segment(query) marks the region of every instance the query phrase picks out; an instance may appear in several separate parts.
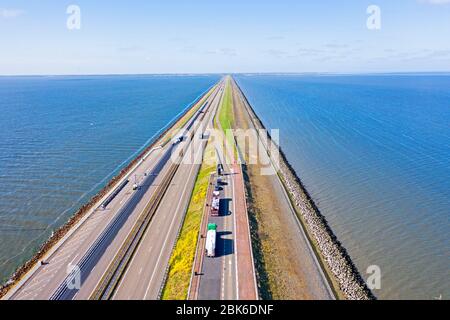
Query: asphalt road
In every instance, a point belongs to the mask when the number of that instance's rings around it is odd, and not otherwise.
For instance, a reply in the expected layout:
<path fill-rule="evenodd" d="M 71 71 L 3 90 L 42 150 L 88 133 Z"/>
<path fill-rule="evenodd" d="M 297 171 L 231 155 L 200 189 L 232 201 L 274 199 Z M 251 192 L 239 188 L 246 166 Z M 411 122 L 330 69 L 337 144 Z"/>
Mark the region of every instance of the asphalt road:
<path fill-rule="evenodd" d="M 293 256 L 292 265 L 301 268 L 302 272 L 307 275 L 305 280 L 306 284 L 306 289 L 310 297 L 315 300 L 334 300 L 335 296 L 308 239 L 286 192 L 279 177 L 276 173 L 275 165 L 270 159 L 266 152 L 258 152 L 259 163 L 267 164 L 265 171 L 270 182 L 267 187 L 277 196 L 279 208 L 278 213 L 288 225 L 292 227 L 289 234 L 295 251 Z M 268 142 L 263 143 L 261 139 L 256 137 L 256 134 L 254 130 L 252 141 L 257 141 L 259 145 L 257 150 L 267 150 L 266 143 Z M 235 84 L 233 79 L 233 88 L 239 95 L 241 102 L 241 106 L 244 107 L 246 102 L 240 90 Z M 276 154 L 277 150 L 273 144 L 270 148 L 272 154 Z M 255 129 L 248 116 L 249 128 Z M 272 174 L 267 173 L 272 172 Z"/>
<path fill-rule="evenodd" d="M 208 223 L 214 223 L 217 225 L 216 248 L 216 257 L 204 257 L 199 282 L 197 297 L 198 300 L 234 300 L 238 299 L 238 284 L 236 248 L 236 241 L 235 194 L 233 182 L 233 173 L 226 156 L 221 152 L 226 152 L 226 149 L 216 148 L 220 161 L 224 167 L 224 174 L 222 177 L 222 189 L 220 193 L 219 217 L 208 215 Z M 216 121 L 218 128 L 220 126 L 216 117 Z M 202 249 L 198 254 L 204 254 Z"/>
<path fill-rule="evenodd" d="M 169 167 L 169 159 L 173 150 L 172 144 L 168 143 L 165 147 L 154 149 L 141 164 L 136 167 L 130 178 L 130 182 L 113 200 L 105 210 L 98 208 L 106 196 L 100 201 L 97 207 L 87 214 L 88 218 L 65 239 L 56 245 L 56 249 L 44 260 L 49 264 L 40 266 L 22 282 L 14 288 L 8 298 L 13 299 L 88 299 L 95 287 L 138 218 L 162 178 Z M 72 289 L 68 280 L 68 276 L 74 265 L 80 267 L 81 288 Z M 141 186 L 139 190 L 133 192 L 132 187 L 134 182 L 135 177 Z M 165 250 L 171 251 L 171 247 L 165 246 Z M 185 126 L 189 128 L 192 124 L 188 122 Z M 180 174 L 187 171 L 182 169 Z"/>
<path fill-rule="evenodd" d="M 188 207 L 194 185 L 201 162 L 202 156 L 207 140 L 201 138 L 201 134 L 211 128 L 211 120 L 214 115 L 221 97 L 220 92 L 211 103 L 203 121 L 204 126 L 198 128 L 189 149 L 184 155 L 189 159 L 195 159 L 195 161 L 183 161 L 175 175 L 152 220 L 134 256 L 124 274 L 115 292 L 113 299 L 126 300 L 151 300 L 158 299 L 171 254 L 186 211 Z"/>
<path fill-rule="evenodd" d="M 225 172 L 222 178 L 223 182 L 223 188 L 220 195 L 221 198 L 218 217 L 209 216 L 208 223 L 215 223 L 217 226 L 216 253 L 216 257 L 205 257 L 203 261 L 198 293 L 198 300 L 233 300 L 237 299 L 237 291 L 235 237 L 234 202 L 233 201 L 233 181 L 229 167 L 224 165 Z"/>

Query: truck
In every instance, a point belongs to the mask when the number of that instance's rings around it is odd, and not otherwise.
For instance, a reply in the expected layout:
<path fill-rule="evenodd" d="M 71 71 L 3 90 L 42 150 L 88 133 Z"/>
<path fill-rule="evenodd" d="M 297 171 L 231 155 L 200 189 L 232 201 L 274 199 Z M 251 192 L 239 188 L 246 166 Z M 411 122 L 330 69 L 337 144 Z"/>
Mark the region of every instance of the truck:
<path fill-rule="evenodd" d="M 217 172 L 218 176 L 222 176 L 223 174 L 223 168 L 224 170 L 223 165 L 224 164 L 219 163 L 217 166 Z"/>
<path fill-rule="evenodd" d="M 101 208 L 104 210 L 112 201 L 119 193 L 129 182 L 129 179 L 126 179 L 109 195 L 101 205 Z"/>
<path fill-rule="evenodd" d="M 218 193 L 220 194 L 219 192 L 215 191 L 212 199 L 211 210 L 211 216 L 217 216 L 219 215 L 220 199 Z"/>
<path fill-rule="evenodd" d="M 217 225 L 213 223 L 209 223 L 207 228 L 207 232 L 205 248 L 205 252 L 207 257 L 215 257 L 216 242 L 217 226 Z"/>
<path fill-rule="evenodd" d="M 184 136 L 183 134 L 179 134 L 173 138 L 172 141 L 172 145 L 175 145 L 183 141 L 184 140 Z"/>

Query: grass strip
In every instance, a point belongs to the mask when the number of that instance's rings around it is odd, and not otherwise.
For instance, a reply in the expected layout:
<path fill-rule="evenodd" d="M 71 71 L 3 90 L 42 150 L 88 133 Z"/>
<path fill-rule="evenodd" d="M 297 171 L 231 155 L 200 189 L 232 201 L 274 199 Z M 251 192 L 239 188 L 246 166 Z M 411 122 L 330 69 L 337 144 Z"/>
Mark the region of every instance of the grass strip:
<path fill-rule="evenodd" d="M 215 150 L 213 144 L 208 143 L 205 150 L 203 162 L 198 174 L 190 202 L 182 227 L 181 232 L 171 256 L 169 263 L 169 270 L 165 285 L 161 296 L 162 300 L 186 300 L 193 266 L 198 237 L 209 180 L 210 174 L 214 172 L 216 164 L 215 159 Z"/>
<path fill-rule="evenodd" d="M 228 78 L 225 85 L 224 94 L 221 104 L 218 111 L 218 117 L 217 119 L 220 125 L 220 129 L 224 132 L 225 136 L 225 140 L 228 148 L 230 148 L 236 158 L 237 154 L 237 151 L 232 130 L 234 129 L 235 122 L 233 106 L 232 90 L 231 86 L 231 82 L 230 78 Z"/>

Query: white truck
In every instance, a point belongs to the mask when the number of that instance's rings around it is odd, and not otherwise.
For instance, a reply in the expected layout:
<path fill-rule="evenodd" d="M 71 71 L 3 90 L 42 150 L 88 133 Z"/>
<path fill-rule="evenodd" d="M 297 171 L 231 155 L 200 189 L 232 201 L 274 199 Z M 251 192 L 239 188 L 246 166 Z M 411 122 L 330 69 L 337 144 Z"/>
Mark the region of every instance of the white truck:
<path fill-rule="evenodd" d="M 209 224 L 208 225 L 208 229 L 206 239 L 205 249 L 207 258 L 208 257 L 215 257 L 216 241 L 216 235 L 217 225 L 212 223 L 211 223 Z"/>
<path fill-rule="evenodd" d="M 212 200 L 211 209 L 211 216 L 219 216 L 220 200 L 220 198 L 219 197 L 214 195 Z"/>
<path fill-rule="evenodd" d="M 172 145 L 175 145 L 183 141 L 184 140 L 184 136 L 183 134 L 179 134 L 175 136 L 172 140 Z"/>

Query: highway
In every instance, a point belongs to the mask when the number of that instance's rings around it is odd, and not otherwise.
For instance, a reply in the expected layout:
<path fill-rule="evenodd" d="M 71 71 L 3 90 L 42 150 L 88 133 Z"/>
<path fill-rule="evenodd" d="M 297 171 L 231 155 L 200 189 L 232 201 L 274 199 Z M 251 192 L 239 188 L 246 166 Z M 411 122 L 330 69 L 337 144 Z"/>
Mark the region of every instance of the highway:
<path fill-rule="evenodd" d="M 211 129 L 211 121 L 216 112 L 223 92 L 219 90 L 218 96 L 214 96 L 202 123 L 196 130 L 193 141 L 190 145 L 181 164 L 160 204 L 154 217 L 123 277 L 114 294 L 113 299 L 125 300 L 158 299 L 163 283 L 166 270 L 184 215 L 187 210 L 207 140 L 202 138 L 202 134 Z M 218 88 L 223 88 L 221 83 Z"/>
<path fill-rule="evenodd" d="M 221 140 L 226 143 L 222 146 L 215 147 L 219 161 L 224 167 L 224 175 L 222 176 L 223 188 L 220 192 L 219 217 L 211 216 L 208 211 L 205 218 L 210 223 L 217 224 L 216 256 L 212 258 L 203 257 L 198 276 L 198 285 L 191 294 L 192 298 L 203 300 L 237 300 L 241 299 L 248 300 L 258 299 L 258 295 L 253 260 L 248 219 L 242 173 L 233 154 L 233 147 L 229 146 L 217 117 L 215 119 L 216 127 L 220 128 Z M 204 247 L 197 248 L 197 256 L 204 254 Z M 226 82 L 231 81 L 226 78 Z"/>
<path fill-rule="evenodd" d="M 46 300 L 99 299 L 134 300 L 150 300 L 159 299 L 168 269 L 169 260 L 189 204 L 209 134 L 214 128 L 214 121 L 220 129 L 220 124 L 215 116 L 223 100 L 225 84 L 230 81 L 232 90 L 239 94 L 239 107 L 248 110 L 248 119 L 250 124 L 253 116 L 242 93 L 233 80 L 224 79 L 214 87 L 199 109 L 182 127 L 185 131 L 183 141 L 176 143 L 166 143 L 153 148 L 117 185 L 128 182 L 104 209 L 100 206 L 115 190 L 108 192 L 64 238 L 60 240 L 44 258 L 45 263 L 36 266 L 6 295 L 6 299 Z M 258 295 L 251 243 L 242 170 L 230 150 L 216 148 L 224 169 L 219 216 L 214 218 L 207 213 L 207 222 L 218 224 L 217 232 L 216 258 L 209 258 L 204 256 L 200 259 L 198 279 L 194 297 L 201 300 L 249 300 L 258 299 Z M 292 261 L 309 275 L 308 284 L 312 296 L 318 299 L 333 299 L 334 295 L 322 270 L 278 176 L 274 173 L 271 177 L 271 187 L 281 200 L 281 213 L 289 224 L 298 227 L 293 234 L 299 261 Z M 269 154 L 262 152 L 263 163 L 270 163 Z M 197 247 L 196 260 L 204 253 L 204 248 Z M 255 138 L 262 150 L 266 148 L 261 139 Z M 132 186 L 135 182 L 140 186 L 136 191 Z M 159 141 L 167 141 L 167 137 L 162 137 Z M 73 269 L 78 277 L 73 277 Z"/>
<path fill-rule="evenodd" d="M 311 299 L 318 300 L 335 300 L 335 295 L 316 256 L 309 240 L 306 235 L 302 225 L 283 185 L 279 177 L 276 173 L 278 171 L 277 162 L 273 161 L 267 152 L 269 149 L 271 156 L 276 156 L 279 150 L 274 144 L 267 145 L 268 138 L 263 139 L 257 134 L 257 130 L 251 130 L 252 137 L 251 141 L 257 141 L 258 145 L 258 150 L 262 150 L 265 152 L 258 152 L 259 162 L 268 165 L 264 168 L 268 182 L 267 187 L 277 196 L 279 208 L 278 213 L 283 219 L 286 225 L 293 226 L 289 231 L 289 236 L 294 246 L 295 253 L 293 256 L 292 265 L 296 266 L 305 276 L 305 291 Z M 239 97 L 238 102 L 238 107 L 243 109 L 250 129 L 256 129 L 255 124 L 256 120 L 251 108 L 240 89 L 232 79 L 232 87 Z"/>
<path fill-rule="evenodd" d="M 104 211 L 99 205 L 106 199 L 107 195 L 87 214 L 87 218 L 56 245 L 54 250 L 45 258 L 45 264 L 38 267 L 20 283 L 7 294 L 6 298 L 13 299 L 89 299 L 111 263 L 138 220 L 141 214 L 171 168 L 171 155 L 186 147 L 186 142 L 173 146 L 170 142 L 160 148 L 154 148 L 129 176 L 130 181 L 108 205 Z M 192 181 L 195 177 L 195 169 L 198 165 L 188 165 L 182 164 L 176 173 L 174 183 L 170 186 L 167 195 L 180 191 L 174 187 L 180 181 Z M 165 255 L 170 256 L 171 248 L 165 240 L 166 233 L 162 232 L 158 238 L 161 242 L 159 248 L 155 246 L 152 257 L 157 256 L 156 262 L 161 263 L 161 250 L 166 250 Z M 155 216 L 159 219 L 152 225 L 157 226 L 159 220 L 170 221 L 170 230 L 177 230 L 181 222 L 180 218 L 167 219 L 167 215 L 158 212 Z M 70 276 L 71 266 L 78 266 L 80 273 L 81 287 L 71 286 Z M 194 118 L 200 114 L 198 112 L 184 127 L 188 129 L 194 126 Z M 135 191 L 131 188 L 136 178 L 141 187 Z M 167 205 L 168 200 L 163 199 L 161 205 L 169 210 L 174 208 Z M 182 212 L 183 207 L 182 200 L 176 206 L 177 212 Z M 186 201 L 189 188 L 186 183 L 183 194 Z M 206 102 L 210 104 L 216 95 L 212 93 Z M 165 265 L 157 263 L 161 270 L 165 271 Z M 215 93 L 219 92 L 220 85 L 214 89 Z M 158 297 L 151 294 L 152 299 Z M 204 144 L 203 140 L 196 143 Z"/>
<path fill-rule="evenodd" d="M 217 226 L 216 254 L 214 258 L 204 257 L 202 267 L 198 293 L 198 300 L 236 300 L 238 296 L 237 293 L 237 276 L 235 248 L 235 228 L 233 192 L 234 188 L 229 166 L 224 165 L 224 175 L 222 176 L 223 188 L 220 193 L 219 217 L 209 216 L 208 223 L 215 223 Z"/>

